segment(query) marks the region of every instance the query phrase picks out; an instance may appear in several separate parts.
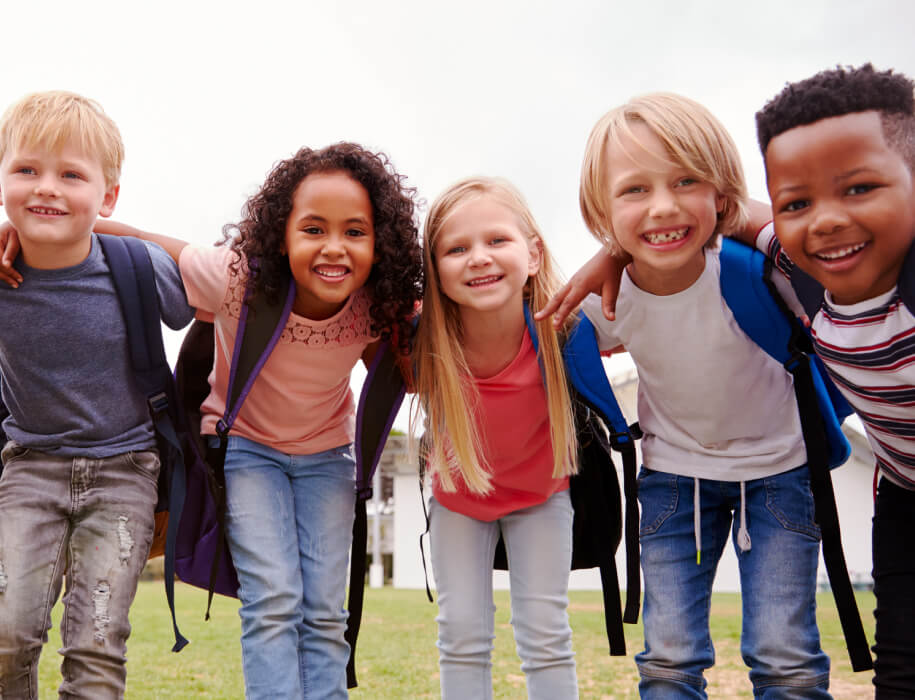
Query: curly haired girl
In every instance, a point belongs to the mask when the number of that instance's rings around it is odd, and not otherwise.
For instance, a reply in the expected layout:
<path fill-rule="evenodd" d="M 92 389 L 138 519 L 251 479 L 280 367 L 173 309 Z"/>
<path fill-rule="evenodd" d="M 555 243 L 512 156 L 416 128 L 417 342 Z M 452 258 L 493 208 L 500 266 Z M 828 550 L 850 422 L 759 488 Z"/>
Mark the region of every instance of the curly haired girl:
<path fill-rule="evenodd" d="M 413 332 L 409 319 L 422 292 L 422 258 L 414 212 L 415 189 L 407 187 L 386 157 L 348 142 L 316 150 L 305 148 L 275 166 L 258 193 L 246 202 L 241 223 L 225 227 L 223 246 L 199 247 L 108 221 L 98 228 L 101 232 L 136 236 L 158 243 L 178 261 L 190 305 L 214 317 L 216 349 L 210 394 L 201 406 L 203 434 L 216 436 L 216 423 L 223 414 L 236 331 L 247 288 L 274 301 L 290 272 L 296 289 L 292 311 L 281 338 L 259 374 L 229 434 L 225 465 L 227 500 L 227 538 L 240 583 L 243 666 L 247 698 L 347 698 L 345 669 L 350 651 L 344 636 L 347 615 L 343 607 L 354 510 L 354 403 L 349 384 L 351 370 L 360 357 L 368 364 L 380 340 L 394 335 L 404 353 L 410 349 Z"/>

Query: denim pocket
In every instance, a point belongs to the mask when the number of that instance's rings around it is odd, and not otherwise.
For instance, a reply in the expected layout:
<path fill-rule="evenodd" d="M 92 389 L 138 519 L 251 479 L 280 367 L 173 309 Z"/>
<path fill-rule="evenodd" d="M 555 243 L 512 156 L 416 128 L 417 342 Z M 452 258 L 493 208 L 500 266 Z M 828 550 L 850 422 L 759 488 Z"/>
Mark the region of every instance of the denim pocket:
<path fill-rule="evenodd" d="M 31 450 L 10 439 L 6 444 L 0 453 L 0 462 L 3 466 L 7 466 L 15 461 L 28 455 Z"/>
<path fill-rule="evenodd" d="M 815 511 L 813 497 L 811 492 L 808 468 L 804 466 L 793 470 L 764 479 L 766 491 L 766 506 L 769 511 L 785 529 L 806 535 L 815 540 L 820 540 L 820 530 L 815 521 Z"/>
<path fill-rule="evenodd" d="M 639 536 L 654 534 L 661 526 L 677 509 L 678 502 L 677 475 L 659 472 L 643 467 L 638 478 L 638 499 L 641 510 Z"/>
<path fill-rule="evenodd" d="M 149 451 L 128 452 L 123 455 L 124 460 L 130 465 L 135 472 L 149 479 L 154 483 L 157 483 L 160 470 L 160 461 L 157 451 L 147 450 Z"/>

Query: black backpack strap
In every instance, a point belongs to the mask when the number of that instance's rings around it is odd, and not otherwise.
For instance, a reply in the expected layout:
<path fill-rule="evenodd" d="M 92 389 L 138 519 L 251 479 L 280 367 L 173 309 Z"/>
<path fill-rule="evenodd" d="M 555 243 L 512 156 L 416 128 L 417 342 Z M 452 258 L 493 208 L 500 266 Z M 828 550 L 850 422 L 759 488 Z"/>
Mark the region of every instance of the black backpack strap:
<path fill-rule="evenodd" d="M 357 430 L 356 451 L 356 501 L 350 567 L 350 581 L 347 607 L 348 615 L 345 638 L 351 648 L 347 666 L 348 689 L 358 686 L 355 670 L 355 655 L 362 614 L 367 563 L 367 525 L 366 502 L 373 494 L 372 481 L 388 436 L 405 394 L 405 383 L 397 362 L 396 350 L 390 342 L 382 342 L 370 364 L 361 394 L 356 419 Z"/>
<path fill-rule="evenodd" d="M 423 510 L 425 525 L 425 530 L 420 534 L 419 541 L 419 545 L 424 573 L 424 581 L 427 598 L 430 603 L 435 602 L 430 587 L 424 547 L 423 546 L 423 538 L 430 533 L 430 520 L 425 498 L 424 489 L 425 474 L 426 472 L 425 447 L 426 435 L 424 434 L 420 440 L 420 444 L 418 464 L 418 482 L 420 498 Z"/>
<path fill-rule="evenodd" d="M 178 409 L 170 368 L 166 358 L 161 330 L 161 320 L 154 270 L 145 244 L 138 239 L 99 235 L 98 237 L 109 266 L 125 319 L 131 363 L 138 386 L 146 397 L 160 447 L 160 462 L 162 470 L 171 467 L 168 484 L 169 496 L 168 506 L 169 516 L 165 554 L 165 585 L 167 599 L 172 618 L 175 643 L 172 650 L 178 652 L 188 643 L 178 629 L 174 606 L 175 546 L 178 528 L 186 494 L 186 478 L 182 447 L 169 411 Z"/>
<path fill-rule="evenodd" d="M 773 297 L 792 322 L 792 332 L 788 347 L 793 356 L 783 365 L 792 376 L 802 431 L 807 453 L 807 463 L 815 509 L 815 519 L 821 531 L 823 557 L 849 654 L 853 671 L 872 670 L 873 663 L 848 571 L 843 549 L 837 509 L 829 465 L 830 450 L 827 435 L 814 384 L 812 365 L 813 348 L 809 337 L 785 304 L 772 283 L 770 275 L 765 274 Z"/>
<path fill-rule="evenodd" d="M 910 313 L 915 314 L 915 242 L 910 247 L 904 259 L 903 264 L 898 280 L 897 287 L 904 305 L 906 306 Z"/>
<path fill-rule="evenodd" d="M 623 622 L 630 624 L 637 623 L 640 610 L 640 599 L 641 595 L 640 584 L 639 508 L 637 496 L 637 474 L 636 451 L 633 440 L 617 447 L 621 454 L 623 464 L 624 516 L 624 532 L 627 578 L 627 586 L 625 610 L 623 614 Z M 632 440 L 640 439 L 642 434 L 637 422 L 629 427 Z"/>
<path fill-rule="evenodd" d="M 824 288 L 812 277 L 794 265 L 791 271 L 790 282 L 807 316 L 812 320 L 823 304 L 824 298 Z M 776 290 L 772 295 L 777 299 L 782 299 Z M 793 314 L 789 312 L 789 316 L 793 318 Z"/>

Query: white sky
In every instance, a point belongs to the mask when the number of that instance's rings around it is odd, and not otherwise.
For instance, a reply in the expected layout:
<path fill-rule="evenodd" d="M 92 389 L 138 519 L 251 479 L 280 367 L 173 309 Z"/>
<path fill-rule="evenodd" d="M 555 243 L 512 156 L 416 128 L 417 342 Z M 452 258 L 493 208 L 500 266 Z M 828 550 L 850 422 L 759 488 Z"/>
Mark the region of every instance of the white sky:
<path fill-rule="evenodd" d="M 523 191 L 565 273 L 569 275 L 598 248 L 581 223 L 577 201 L 578 171 L 586 137 L 599 115 L 636 94 L 659 90 L 679 92 L 705 104 L 728 126 L 741 152 L 751 195 L 766 199 L 761 161 L 755 142 L 753 114 L 786 83 L 825 68 L 868 61 L 915 76 L 915 3 L 893 0 L 651 1 L 621 4 L 609 1 L 471 0 L 444 3 L 431 0 L 355 1 L 158 2 L 152 3 L 73 1 L 7 2 L 0 12 L 0 102 L 3 108 L 28 92 L 64 88 L 96 98 L 120 126 L 127 152 L 114 219 L 202 244 L 216 241 L 224 224 L 237 219 L 244 200 L 255 192 L 271 165 L 304 145 L 319 147 L 338 140 L 352 140 L 386 152 L 429 202 L 452 181 L 471 174 L 503 175 Z"/>

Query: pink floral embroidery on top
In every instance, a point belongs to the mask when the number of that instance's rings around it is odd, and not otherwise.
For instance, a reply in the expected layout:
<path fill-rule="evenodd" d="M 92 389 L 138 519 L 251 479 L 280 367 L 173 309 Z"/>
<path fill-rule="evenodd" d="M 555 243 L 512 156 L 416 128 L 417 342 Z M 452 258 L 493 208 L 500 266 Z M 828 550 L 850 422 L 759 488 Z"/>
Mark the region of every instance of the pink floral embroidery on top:
<path fill-rule="evenodd" d="M 371 332 L 370 305 L 368 294 L 363 290 L 359 290 L 353 296 L 350 303 L 339 316 L 329 321 L 312 321 L 291 315 L 280 337 L 281 343 L 301 343 L 313 347 L 322 347 L 331 345 L 344 346 L 375 339 Z M 221 311 L 232 318 L 240 318 L 245 288 L 241 276 L 230 273 L 230 281 Z"/>

